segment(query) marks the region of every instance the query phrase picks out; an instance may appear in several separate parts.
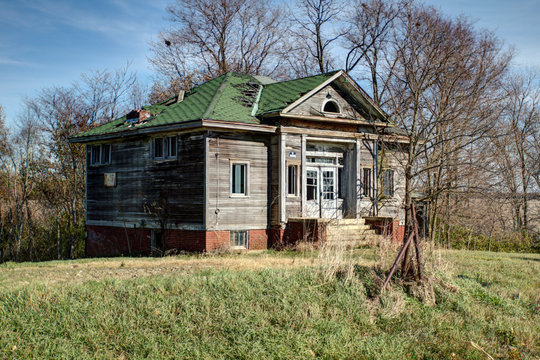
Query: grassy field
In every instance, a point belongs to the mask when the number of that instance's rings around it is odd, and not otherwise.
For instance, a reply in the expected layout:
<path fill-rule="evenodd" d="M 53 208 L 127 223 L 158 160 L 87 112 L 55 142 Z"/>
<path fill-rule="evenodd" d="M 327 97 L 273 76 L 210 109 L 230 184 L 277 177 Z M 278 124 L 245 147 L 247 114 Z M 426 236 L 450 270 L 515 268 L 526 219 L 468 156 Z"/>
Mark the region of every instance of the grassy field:
<path fill-rule="evenodd" d="M 421 302 L 407 290 L 407 284 L 395 284 L 380 299 L 375 296 L 383 274 L 392 259 L 393 251 L 359 249 L 340 259 L 341 268 L 335 274 L 327 265 L 331 259 L 315 251 L 293 252 L 265 252 L 211 256 L 196 255 L 161 258 L 122 258 L 0 265 L 0 359 L 71 359 L 99 358 L 122 359 L 156 358 L 251 359 L 490 359 L 534 359 L 540 358 L 539 340 L 540 326 L 540 255 L 455 251 L 431 252 L 426 254 L 428 272 L 433 286 L 435 304 Z"/>

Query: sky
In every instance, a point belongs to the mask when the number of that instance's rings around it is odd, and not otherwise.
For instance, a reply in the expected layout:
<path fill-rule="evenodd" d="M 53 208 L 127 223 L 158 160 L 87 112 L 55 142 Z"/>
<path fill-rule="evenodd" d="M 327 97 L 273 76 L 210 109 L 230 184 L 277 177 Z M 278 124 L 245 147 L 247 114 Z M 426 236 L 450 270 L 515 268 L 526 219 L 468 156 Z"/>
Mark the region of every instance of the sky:
<path fill-rule="evenodd" d="M 149 41 L 167 26 L 165 7 L 174 0 L 0 0 L 0 103 L 4 108 L 9 124 L 14 122 L 22 110 L 24 98 L 35 96 L 42 88 L 56 86 L 70 86 L 83 73 L 101 69 L 116 70 L 131 61 L 131 71 L 136 71 L 142 82 L 151 80 L 152 71 L 147 61 Z M 514 46 L 516 53 L 515 66 L 540 66 L 540 22 L 537 17 L 540 12 L 540 0 L 424 0 L 427 4 L 435 6 L 448 15 L 465 15 L 479 27 L 494 31 L 508 46 Z"/>

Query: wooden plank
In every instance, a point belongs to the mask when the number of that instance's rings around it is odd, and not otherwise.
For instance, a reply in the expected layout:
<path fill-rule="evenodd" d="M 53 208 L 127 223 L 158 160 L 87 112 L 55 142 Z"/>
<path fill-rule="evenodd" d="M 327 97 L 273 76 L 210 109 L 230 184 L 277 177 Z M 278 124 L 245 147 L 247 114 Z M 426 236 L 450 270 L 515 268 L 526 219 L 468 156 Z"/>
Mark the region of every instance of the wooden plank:
<path fill-rule="evenodd" d="M 270 193 L 269 189 L 270 175 L 269 171 L 270 157 L 269 147 L 270 141 L 268 136 L 252 134 L 213 133 L 208 137 L 207 179 L 207 229 L 232 229 L 267 228 L 269 220 L 268 211 Z M 238 196 L 231 194 L 231 165 L 235 162 L 248 163 L 248 173 L 247 196 Z"/>

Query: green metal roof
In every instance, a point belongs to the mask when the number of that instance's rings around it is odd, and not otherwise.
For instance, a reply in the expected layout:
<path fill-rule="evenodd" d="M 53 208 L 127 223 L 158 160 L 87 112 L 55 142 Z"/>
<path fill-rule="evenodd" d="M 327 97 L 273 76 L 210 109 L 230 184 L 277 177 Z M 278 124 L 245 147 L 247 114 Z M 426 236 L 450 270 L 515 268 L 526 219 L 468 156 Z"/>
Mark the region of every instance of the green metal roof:
<path fill-rule="evenodd" d="M 304 78 L 274 83 L 265 86 L 259 103 L 259 109 L 258 114 L 277 112 L 282 110 L 292 103 L 297 100 L 308 92 L 320 85 L 334 75 L 337 71 L 328 73 Z"/>
<path fill-rule="evenodd" d="M 157 127 L 197 120 L 216 120 L 254 124 L 260 124 L 260 115 L 277 112 L 283 109 L 311 90 L 330 78 L 335 72 L 298 79 L 273 83 L 266 78 L 230 72 L 195 87 L 189 92 L 185 94 L 183 101 L 167 105 L 167 101 L 158 104 L 142 107 L 151 112 L 151 117 L 144 122 L 136 125 L 127 124 L 125 116 L 74 136 L 73 139 L 77 139 L 103 135 L 110 135 L 137 129 Z"/>

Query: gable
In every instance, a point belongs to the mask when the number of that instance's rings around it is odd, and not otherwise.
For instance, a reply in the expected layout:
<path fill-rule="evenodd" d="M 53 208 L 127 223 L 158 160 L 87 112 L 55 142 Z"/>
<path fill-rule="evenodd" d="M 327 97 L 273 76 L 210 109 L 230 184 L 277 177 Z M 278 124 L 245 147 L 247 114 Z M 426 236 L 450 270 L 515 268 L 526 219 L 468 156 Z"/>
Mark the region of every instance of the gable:
<path fill-rule="evenodd" d="M 269 84 L 264 86 L 256 111 L 257 116 L 293 115 L 306 116 L 322 116 L 322 113 L 317 113 L 317 109 L 323 110 L 323 104 L 315 106 L 317 99 L 321 104 L 323 93 L 326 97 L 331 90 L 331 96 L 335 96 L 345 106 L 340 117 L 355 120 L 363 120 L 387 122 L 387 115 L 378 107 L 364 90 L 343 70 L 340 70 L 314 76 Z M 327 114 L 333 117 L 339 117 L 334 114 Z M 322 89 L 328 90 L 325 94 Z M 307 100 L 310 104 L 306 105 Z"/>
<path fill-rule="evenodd" d="M 293 107 L 288 110 L 287 113 L 292 115 L 313 116 L 321 116 L 339 118 L 344 118 L 358 120 L 366 120 L 365 112 L 363 115 L 357 105 L 356 107 L 351 103 L 354 101 L 333 84 L 330 84 L 325 86 L 317 92 L 306 98 Z M 331 111 L 325 111 L 335 106 L 337 108 L 337 112 Z"/>

